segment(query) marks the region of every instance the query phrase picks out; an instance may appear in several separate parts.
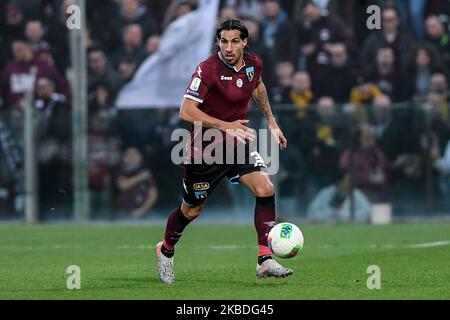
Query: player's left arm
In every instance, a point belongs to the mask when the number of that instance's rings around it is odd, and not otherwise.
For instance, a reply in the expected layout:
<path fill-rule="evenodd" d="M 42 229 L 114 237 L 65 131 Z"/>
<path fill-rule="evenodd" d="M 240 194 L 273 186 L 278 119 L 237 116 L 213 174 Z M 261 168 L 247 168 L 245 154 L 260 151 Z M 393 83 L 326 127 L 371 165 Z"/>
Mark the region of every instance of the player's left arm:
<path fill-rule="evenodd" d="M 271 110 L 270 104 L 266 88 L 261 78 L 260 78 L 257 83 L 256 87 L 252 94 L 255 101 L 258 105 L 263 113 L 269 124 L 269 128 L 280 146 L 280 150 L 286 149 L 287 145 L 287 140 L 282 132 L 279 127 Z"/>

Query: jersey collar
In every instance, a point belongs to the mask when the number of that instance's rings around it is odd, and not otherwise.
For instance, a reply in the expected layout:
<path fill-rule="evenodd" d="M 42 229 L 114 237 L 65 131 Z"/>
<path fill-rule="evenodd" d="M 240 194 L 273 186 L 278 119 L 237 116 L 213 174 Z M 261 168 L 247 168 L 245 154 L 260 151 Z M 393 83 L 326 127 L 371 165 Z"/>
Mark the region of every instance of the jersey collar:
<path fill-rule="evenodd" d="M 245 60 L 243 60 L 243 64 L 239 69 L 235 69 L 237 68 L 233 66 L 228 63 L 227 62 L 223 57 L 220 51 L 218 51 L 218 55 L 220 60 L 229 68 L 233 69 L 236 72 L 238 72 L 243 69 L 242 68 L 246 66 Z"/>

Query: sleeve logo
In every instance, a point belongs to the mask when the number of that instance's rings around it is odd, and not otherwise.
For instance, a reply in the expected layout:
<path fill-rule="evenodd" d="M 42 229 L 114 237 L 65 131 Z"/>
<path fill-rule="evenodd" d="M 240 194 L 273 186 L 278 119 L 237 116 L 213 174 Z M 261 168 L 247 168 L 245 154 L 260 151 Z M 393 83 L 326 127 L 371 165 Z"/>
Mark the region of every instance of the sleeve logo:
<path fill-rule="evenodd" d="M 193 79 L 190 86 L 190 90 L 194 91 L 198 91 L 199 87 L 201 83 L 201 79 L 196 77 L 196 78 Z"/>
<path fill-rule="evenodd" d="M 252 82 L 254 78 L 255 73 L 254 66 L 250 66 L 252 67 L 247 67 L 246 70 L 246 74 L 248 78 L 249 81 Z"/>

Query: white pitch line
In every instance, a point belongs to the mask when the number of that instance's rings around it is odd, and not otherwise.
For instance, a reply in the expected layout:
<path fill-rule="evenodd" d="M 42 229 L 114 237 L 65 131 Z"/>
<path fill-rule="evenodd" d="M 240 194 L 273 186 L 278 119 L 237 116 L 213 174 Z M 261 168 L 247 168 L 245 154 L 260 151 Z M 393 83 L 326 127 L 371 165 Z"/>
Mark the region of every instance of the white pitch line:
<path fill-rule="evenodd" d="M 422 248 L 437 247 L 450 245 L 450 241 L 436 241 L 438 242 L 422 243 L 418 244 L 414 244 L 407 246 L 410 248 Z"/>

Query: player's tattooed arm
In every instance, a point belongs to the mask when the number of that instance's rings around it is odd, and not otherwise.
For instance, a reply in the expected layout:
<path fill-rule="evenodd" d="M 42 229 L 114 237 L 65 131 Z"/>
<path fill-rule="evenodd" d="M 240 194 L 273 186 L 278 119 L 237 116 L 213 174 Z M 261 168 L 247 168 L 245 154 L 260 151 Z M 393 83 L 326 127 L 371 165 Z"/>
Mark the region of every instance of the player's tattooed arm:
<path fill-rule="evenodd" d="M 269 125 L 276 125 L 275 119 L 272 113 L 268 96 L 266 87 L 265 86 L 261 78 L 258 81 L 256 88 L 253 92 L 253 97 L 255 101 L 258 105 L 269 123 Z"/>
<path fill-rule="evenodd" d="M 220 123 L 216 122 L 218 123 L 209 122 L 207 121 L 203 121 L 202 124 L 202 125 L 204 128 L 208 128 L 221 129 L 221 127 Z"/>
<path fill-rule="evenodd" d="M 263 82 L 260 78 L 257 84 L 256 88 L 253 93 L 253 97 L 255 101 L 259 106 L 267 120 L 272 133 L 275 138 L 279 144 L 281 151 L 287 147 L 287 140 L 282 132 L 279 127 L 271 110 L 270 104 L 266 88 Z"/>

